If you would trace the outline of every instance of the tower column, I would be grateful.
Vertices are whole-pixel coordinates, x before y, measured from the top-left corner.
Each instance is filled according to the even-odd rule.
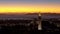
[[[38,30],[42,30],[41,23],[41,14],[39,14],[38,17]]]

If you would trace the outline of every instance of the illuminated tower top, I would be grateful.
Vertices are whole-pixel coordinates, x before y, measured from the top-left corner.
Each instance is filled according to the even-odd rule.
[[[40,12],[39,15],[40,16],[41,16]]]

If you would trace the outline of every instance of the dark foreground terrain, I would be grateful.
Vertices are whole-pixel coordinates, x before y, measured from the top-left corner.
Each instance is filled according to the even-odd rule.
[[[52,34],[56,33],[59,33],[60,31],[60,20],[55,19],[52,19],[48,20],[42,20],[42,30],[38,30],[38,25],[34,20],[33,23],[32,22],[31,24],[32,20],[0,20],[0,34],[49,34],[54,33]]]
[[[53,33],[54,34],[58,34],[59,33],[60,34],[60,20],[56,19],[51,19],[47,20],[48,19],[42,21],[42,32],[46,34],[48,33],[49,34]]]
[[[36,23],[31,23],[32,20],[0,20],[0,33],[2,34],[6,33],[7,34],[27,34],[38,33],[38,29],[36,28],[38,28]],[[39,31],[39,33],[40,33],[40,32]]]

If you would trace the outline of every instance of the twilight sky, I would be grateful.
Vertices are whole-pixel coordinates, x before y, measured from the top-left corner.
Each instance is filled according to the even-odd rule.
[[[0,13],[16,13],[27,12],[25,13],[32,12],[43,12],[41,13],[49,12],[56,13],[60,13],[60,0],[0,0]]]

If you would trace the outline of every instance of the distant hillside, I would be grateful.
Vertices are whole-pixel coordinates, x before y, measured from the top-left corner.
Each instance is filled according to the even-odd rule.
[[[0,15],[12,15],[10,14],[15,15],[24,15],[22,14],[29,15],[38,15],[38,13],[9,13],[11,14],[7,13],[0,13]],[[60,13],[40,13],[43,15],[44,14],[49,15],[47,14],[54,15],[60,15]]]
[[[42,19],[49,19],[53,18],[60,19],[60,14],[58,13],[42,13],[41,16],[42,14]]]
[[[24,14],[27,15],[38,15],[38,13],[26,13],[28,14]]]
[[[54,15],[60,15],[60,13],[40,13],[43,15],[44,14],[49,15],[47,14]]]
[[[26,13],[0,13],[0,15],[24,15]]]

